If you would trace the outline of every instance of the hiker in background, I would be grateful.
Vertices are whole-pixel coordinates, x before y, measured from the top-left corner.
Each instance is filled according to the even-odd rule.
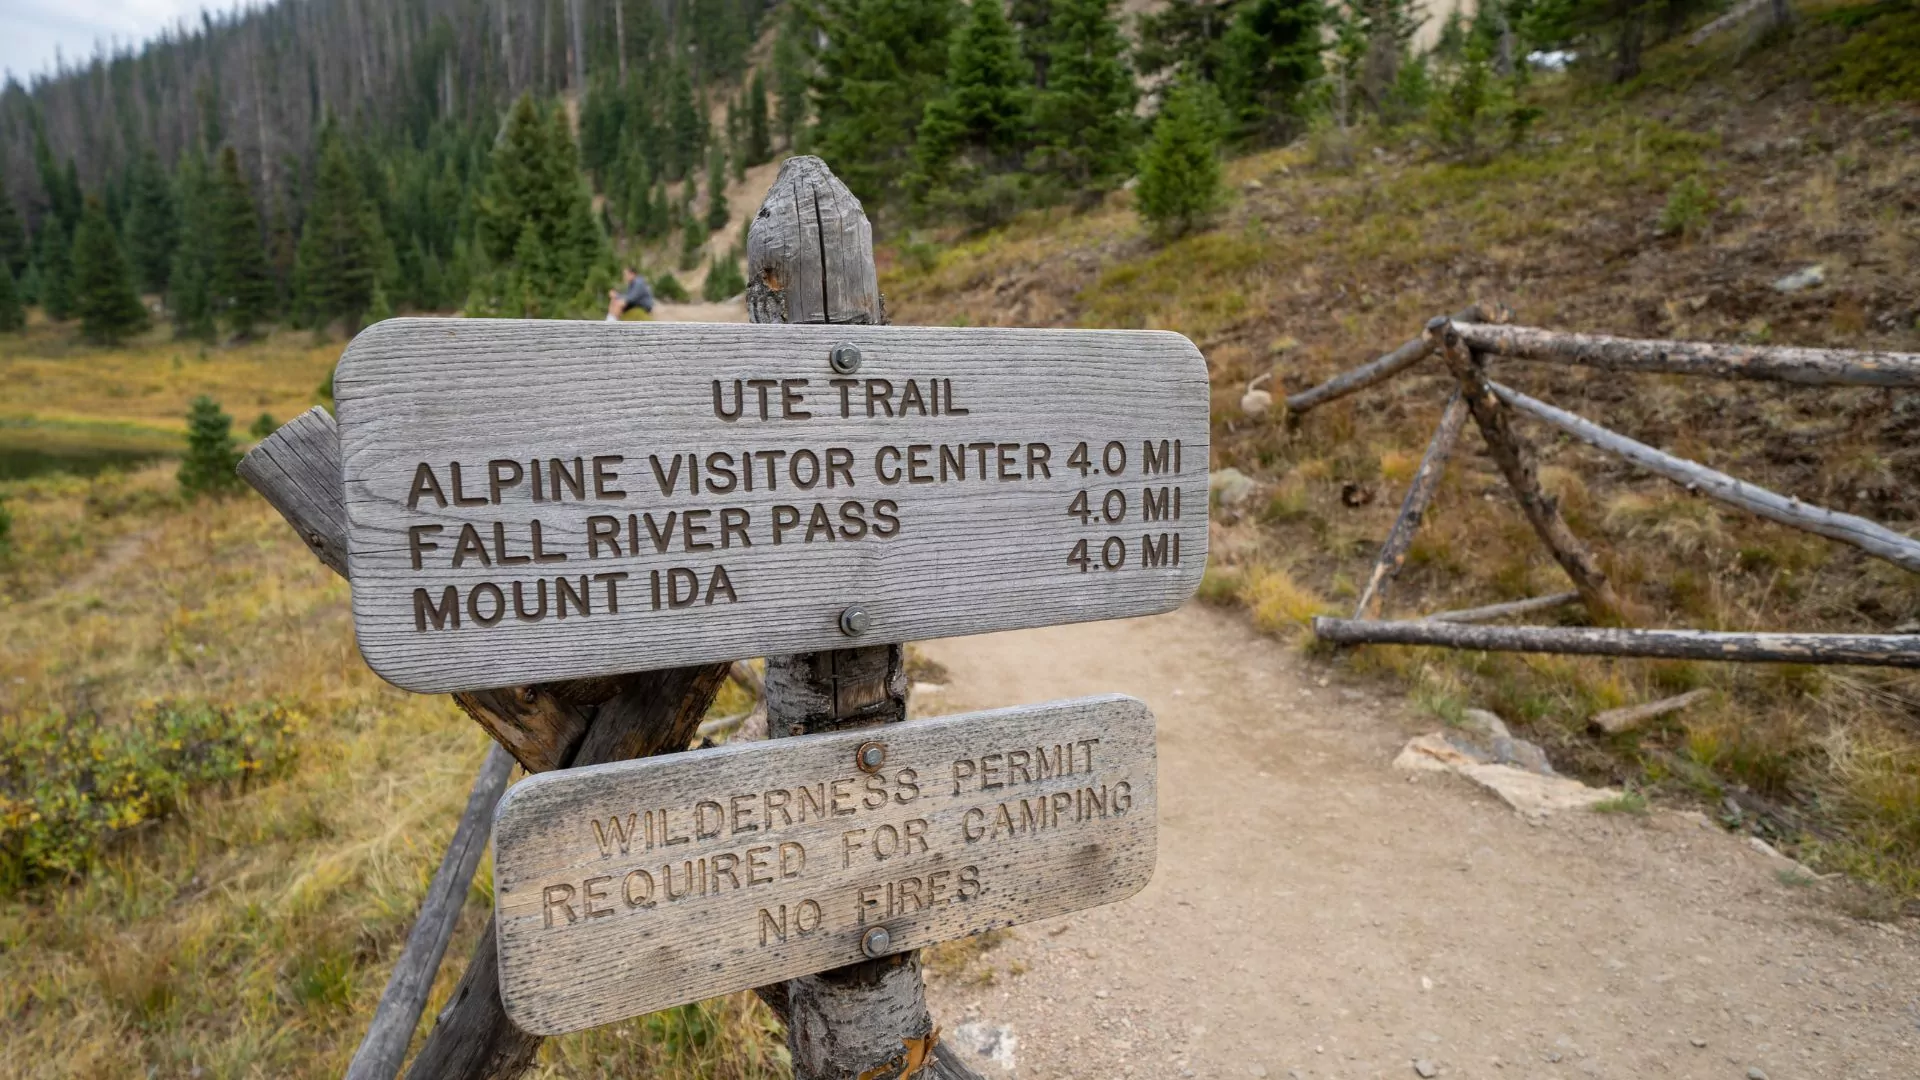
[[[650,314],[654,309],[654,299],[649,285],[645,278],[639,275],[632,266],[623,267],[623,280],[625,284],[622,290],[609,290],[609,305],[606,321],[619,321],[627,309],[637,307]]]

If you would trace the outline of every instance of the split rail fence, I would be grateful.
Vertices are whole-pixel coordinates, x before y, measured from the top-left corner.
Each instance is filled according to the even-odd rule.
[[[712,664],[451,695],[495,741],[362,1043],[346,1074],[350,1080],[392,1080],[401,1069],[488,837],[493,815],[515,760],[531,773],[686,751],[702,733],[702,719],[735,664]],[[978,1077],[939,1038],[926,1004],[919,953],[906,951],[756,990],[784,1025],[799,1080],[899,1080],[916,1076],[958,1080]],[[758,214],[749,241],[749,314],[754,322],[884,324],[869,225],[859,203],[817,157],[788,161]],[[904,721],[907,690],[903,646],[894,644],[768,658],[761,695],[769,734],[778,738]],[[326,567],[348,577],[347,526],[337,428],[331,415],[316,408],[283,426],[246,456],[239,473],[278,510]],[[529,1068],[543,1039],[512,1024],[502,1007],[495,923],[491,917],[456,986],[406,1073],[411,1080],[506,1080]]]
[[[1320,639],[1342,645],[1374,643],[1442,646],[1483,650],[1735,661],[1920,667],[1920,634],[1729,633],[1682,629],[1637,629],[1623,626],[1631,614],[1587,545],[1570,529],[1555,500],[1540,485],[1534,449],[1515,429],[1516,414],[1547,426],[1705,496],[1782,524],[1845,543],[1911,572],[1920,573],[1920,542],[1865,518],[1808,504],[1662,451],[1494,381],[1487,371],[1490,358],[1577,365],[1611,371],[1764,380],[1810,385],[1920,389],[1920,355],[1885,352],[1746,346],[1586,335],[1507,325],[1511,313],[1500,305],[1476,305],[1456,314],[1432,318],[1421,335],[1367,364],[1286,398],[1289,421],[1314,408],[1382,382],[1435,355],[1457,383],[1350,618],[1316,617],[1312,629]],[[1473,419],[1514,497],[1540,540],[1572,581],[1573,591],[1406,620],[1382,619],[1385,601],[1443,476],[1449,458],[1469,416]],[[1489,626],[1490,621],[1576,603],[1584,604],[1595,626]]]

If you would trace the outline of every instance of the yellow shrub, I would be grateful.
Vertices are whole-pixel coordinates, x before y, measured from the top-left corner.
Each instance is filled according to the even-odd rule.
[[[1314,616],[1335,613],[1329,602],[1310,590],[1296,583],[1283,568],[1257,568],[1247,576],[1240,595],[1250,612],[1255,625],[1264,632],[1282,633],[1306,626]]]

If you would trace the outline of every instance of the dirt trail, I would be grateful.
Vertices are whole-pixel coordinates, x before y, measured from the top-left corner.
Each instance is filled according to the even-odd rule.
[[[1279,644],[1253,636],[1236,617],[1193,605],[1168,616],[933,642],[922,647],[952,674],[926,712],[944,712],[1119,690],[1145,699],[1158,715],[1161,792],[1159,870],[1144,892],[1121,904],[1022,927],[963,974],[933,980],[934,1010],[951,1035],[965,1023],[1010,1028],[1020,1077],[1417,1077],[1416,1064],[1441,1077],[1909,1078],[1920,1076],[1920,933],[1841,916],[1824,888],[1784,881],[1779,863],[1695,816],[1664,812],[1642,817],[1575,812],[1532,824],[1456,776],[1397,774],[1388,765],[1407,736],[1436,726],[1381,690],[1348,687]]]

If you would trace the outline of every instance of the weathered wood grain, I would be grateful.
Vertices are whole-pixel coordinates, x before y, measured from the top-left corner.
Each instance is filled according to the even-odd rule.
[[[1289,416],[1297,416],[1311,409],[1381,382],[1416,364],[1433,352],[1433,345],[1423,336],[1412,339],[1379,358],[1335,376],[1323,383],[1284,398]],[[1474,304],[1453,315],[1455,322],[1498,323],[1511,317],[1511,311],[1501,304]]]
[[[1616,455],[1687,488],[1768,519],[1845,543],[1910,571],[1920,573],[1920,542],[1864,518],[1812,505],[1741,480],[1696,463],[1666,453],[1498,383],[1488,383],[1491,391],[1512,408],[1557,428],[1594,447]]]
[[[1607,710],[1594,714],[1588,721],[1589,728],[1602,734],[1617,735],[1632,731],[1648,721],[1679,711],[1711,695],[1712,691],[1702,688],[1653,702]]]
[[[1462,340],[1474,351],[1537,361],[1570,363],[1610,370],[1701,375],[1724,378],[1763,379],[1810,385],[1848,385],[1920,388],[1920,355],[1904,353],[1722,344],[1665,340],[1639,340],[1592,334],[1577,334],[1526,327],[1488,325],[1469,321],[1455,323]]]
[[[785,160],[750,229],[747,254],[748,310],[753,323],[879,324],[885,322],[873,253],[872,229],[861,204],[818,157],[801,155]]]
[[[1404,564],[1413,539],[1443,478],[1446,465],[1470,410],[1457,390],[1449,400],[1406,494],[1402,504],[1355,609],[1354,618],[1378,618],[1391,583]]]
[[[1427,645],[1494,651],[1603,655],[1725,661],[1920,667],[1920,635],[1877,635],[1709,632],[1696,630],[1473,625],[1427,621],[1352,620],[1316,617],[1312,629],[1317,638],[1335,644],[1388,644]]]
[[[758,743],[536,776],[510,789],[496,813],[494,845],[502,995],[509,1015],[524,1030],[552,1034],[863,960],[862,934],[875,925],[889,930],[887,954],[1124,898],[1147,883],[1155,860],[1154,724],[1150,712],[1137,700],[1114,695]],[[872,776],[856,767],[855,751],[870,739],[885,746],[885,762]],[[607,823],[618,820],[628,836],[625,851]]]
[[[1451,611],[1445,611],[1423,616],[1421,621],[1463,623],[1486,622],[1510,616],[1555,608],[1580,601],[1582,597],[1576,590],[1526,599]]]
[[[457,985],[407,1074],[409,1080],[508,1080],[521,1074],[532,1061],[543,1037],[523,1030],[507,1020],[500,997],[500,971],[495,922],[491,918]],[[595,709],[588,732],[562,765],[589,765],[614,760],[610,755],[636,756],[673,753],[686,749],[701,718],[726,675],[727,665],[715,664],[644,673],[627,680],[619,696]]]
[[[1559,511],[1557,501],[1540,487],[1532,449],[1512,431],[1510,420],[1499,398],[1492,392],[1479,354],[1470,350],[1449,319],[1441,317],[1430,321],[1425,332],[1460,384],[1461,392],[1495,461],[1537,535],[1572,580],[1596,620],[1619,620],[1624,609],[1606,576],[1587,546],[1574,534]]]
[[[346,1072],[346,1080],[390,1080],[398,1074],[480,860],[486,849],[494,808],[507,785],[514,762],[513,756],[496,743],[490,750],[474,782],[466,809],[426,894],[367,1031]]]
[[[398,319],[362,332],[336,371],[357,634],[368,663],[389,680],[418,692],[471,689],[842,646],[841,612],[858,605],[872,620],[861,640],[898,641],[1157,612],[1177,607],[1196,588],[1206,557],[1207,382],[1204,361],[1186,338],[1159,332]],[[850,390],[844,418],[827,354],[845,340],[863,351],[857,380],[887,379],[897,406],[909,385],[967,411],[888,418]],[[505,484],[492,504],[488,462],[581,462],[616,457],[601,488],[587,476],[583,498],[534,501],[531,480]],[[763,421],[750,379],[808,380],[796,409],[813,417],[785,421],[776,388]],[[784,458],[804,449],[819,463],[835,450],[850,460],[831,485]],[[755,488],[723,491],[716,466],[755,453]],[[688,495],[686,457],[671,494],[660,489],[674,454],[695,454],[708,484]],[[715,418],[714,383],[730,399],[740,379],[746,415],[732,422]],[[495,565],[502,557],[529,558],[533,520],[540,521],[546,563]],[[511,584],[522,583],[520,611],[539,616],[539,581],[550,594],[546,617],[526,622],[514,612]],[[700,532],[666,531],[666,515],[704,512]],[[560,619],[557,579],[588,598]],[[684,607],[671,606],[674,572],[698,589]],[[723,536],[720,510],[746,514],[744,532]],[[1179,498],[1179,508],[1148,510],[1147,492]],[[653,574],[664,576],[667,603],[652,609]],[[620,544],[587,541],[592,517]],[[415,491],[424,464],[441,492]],[[615,602],[600,573],[624,573]],[[1087,469],[1068,464],[1085,441]],[[774,514],[792,521],[775,543]],[[450,482],[454,462],[463,464],[460,492]],[[1080,540],[1087,563],[1069,562]],[[459,610],[442,611],[450,587]],[[1083,490],[1085,514],[1069,512]],[[555,489],[548,464],[542,496]]]
[[[273,505],[320,561],[343,577],[348,577],[347,544],[347,514],[341,488],[340,463],[335,420],[325,409],[315,407],[296,417],[265,438],[244,456],[237,467],[238,474]]]

